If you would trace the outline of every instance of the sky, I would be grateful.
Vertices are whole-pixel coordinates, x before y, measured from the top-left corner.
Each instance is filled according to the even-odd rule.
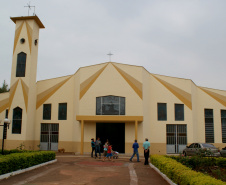
[[[79,68],[106,62],[109,62],[108,52],[112,53],[111,61],[119,63],[142,66],[151,73],[180,78],[190,79],[198,86],[207,87],[215,89],[226,90],[225,76],[226,66],[226,0],[140,0],[63,0],[6,0],[1,0],[0,6],[0,87],[5,79],[10,85],[11,66],[15,31],[15,25],[10,19],[10,17],[28,16],[28,8],[25,8],[30,1],[30,6],[35,6],[35,12],[44,25],[45,29],[40,29],[39,40],[38,66],[37,75],[37,81],[74,74]],[[35,13],[33,8],[29,11],[29,15]]]

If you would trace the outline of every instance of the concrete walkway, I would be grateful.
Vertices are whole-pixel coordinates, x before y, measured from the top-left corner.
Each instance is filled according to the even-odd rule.
[[[22,184],[31,185],[148,185],[169,185],[166,181],[148,165],[144,165],[144,159],[141,158],[141,162],[136,162],[134,157],[134,162],[129,162],[129,158],[125,157],[117,159],[113,162],[107,160],[103,163],[101,159],[96,159],[86,156],[64,155],[57,155],[57,162],[46,166],[41,167],[37,169],[2,180],[0,182],[1,185],[24,185]]]

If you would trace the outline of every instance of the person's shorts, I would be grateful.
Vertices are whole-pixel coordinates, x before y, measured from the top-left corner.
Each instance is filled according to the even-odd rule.
[[[112,153],[107,153],[107,156],[105,157],[112,157],[113,156]]]
[[[104,151],[104,155],[106,158],[107,154],[107,151]]]

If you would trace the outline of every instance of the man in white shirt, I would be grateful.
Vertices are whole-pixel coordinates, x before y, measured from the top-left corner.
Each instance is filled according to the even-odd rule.
[[[144,152],[145,161],[144,165],[148,165],[149,152],[150,144],[150,143],[146,137],[144,144],[143,142],[143,146]]]

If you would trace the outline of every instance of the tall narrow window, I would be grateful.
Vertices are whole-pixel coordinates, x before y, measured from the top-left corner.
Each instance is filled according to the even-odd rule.
[[[22,120],[22,109],[18,107],[17,106],[14,110],[13,108],[13,118],[12,129],[12,133],[15,134],[21,134]]]
[[[8,118],[8,109],[6,109],[5,116],[5,118],[9,119]]]
[[[221,116],[222,130],[222,143],[226,143],[226,110],[221,110]]]
[[[175,120],[178,121],[184,121],[184,104],[175,104]]]
[[[51,104],[43,104],[43,120],[51,120]]]
[[[17,57],[17,62],[16,73],[16,77],[25,77],[26,65],[26,55],[27,57],[26,53],[22,52],[18,54]]]
[[[111,96],[104,96],[102,97],[97,97],[96,100],[96,115],[125,115],[125,97]]]
[[[159,103],[157,104],[158,108],[158,120],[161,121],[166,121],[167,119],[167,110],[166,103]]]
[[[206,143],[214,143],[214,126],[213,113],[213,109],[207,109],[203,110],[205,111],[205,137]]]
[[[58,116],[58,120],[67,120],[67,103],[59,103]]]

